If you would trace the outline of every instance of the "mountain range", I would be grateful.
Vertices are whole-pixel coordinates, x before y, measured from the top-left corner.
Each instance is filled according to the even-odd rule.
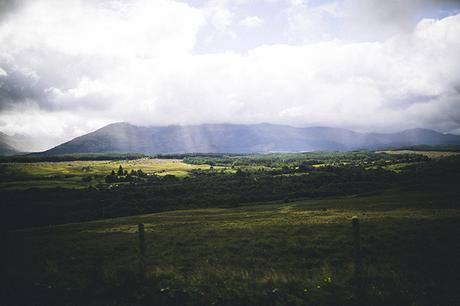
[[[411,129],[396,133],[360,133],[345,129],[326,127],[314,127],[300,128],[283,125],[265,124],[209,124],[182,126],[173,125],[169,126],[138,126],[127,123],[113,123],[92,132],[73,139],[42,153],[46,155],[54,155],[78,153],[142,153],[147,154],[160,153],[233,153],[272,152],[291,152],[325,150],[342,150],[375,149],[420,145],[460,145],[460,135],[444,134],[429,129]]]

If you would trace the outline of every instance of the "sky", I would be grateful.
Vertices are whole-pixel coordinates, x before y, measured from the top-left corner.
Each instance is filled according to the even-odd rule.
[[[0,0],[0,131],[26,139],[23,150],[43,150],[111,123],[122,121],[140,125],[155,125],[217,123],[259,123],[264,122],[302,127],[315,126],[341,127],[363,132],[394,132],[417,127],[434,129],[441,132],[460,134],[460,0],[418,0],[408,1],[386,0],[183,0]]]

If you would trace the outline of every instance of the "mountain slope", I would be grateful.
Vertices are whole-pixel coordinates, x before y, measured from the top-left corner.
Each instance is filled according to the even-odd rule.
[[[359,133],[344,129],[323,127],[297,128],[283,125],[263,124],[244,125],[240,124],[207,124],[191,126],[169,126],[147,127],[136,126],[126,123],[114,123],[88,134],[84,135],[44,152],[47,155],[82,153],[132,152],[141,153],[183,153],[187,152],[222,153],[274,152],[279,151],[345,150],[360,149],[373,149],[391,147],[419,145],[460,144],[460,136],[439,133],[431,130],[421,129],[414,129],[392,134],[370,133]]]
[[[13,155],[19,153],[19,152],[13,145],[11,139],[11,137],[1,132],[0,133],[0,156],[11,155]]]

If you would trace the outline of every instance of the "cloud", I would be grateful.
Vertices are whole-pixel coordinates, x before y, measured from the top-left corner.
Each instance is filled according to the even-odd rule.
[[[225,7],[221,6],[211,6],[206,10],[209,21],[216,29],[223,32],[227,32],[232,23],[234,15],[232,12]]]
[[[318,40],[339,39],[349,41],[383,41],[393,36],[411,32],[418,22],[425,17],[429,16],[437,18],[442,18],[453,14],[460,9],[460,0],[415,0],[411,1],[391,0],[382,1],[378,0],[338,0],[324,1],[292,0],[288,8],[289,33],[292,41],[308,42]]]
[[[385,1],[373,0],[345,0],[339,4],[343,20],[342,23],[344,37],[359,40],[368,40],[385,39],[403,32],[410,32],[420,19],[428,14],[431,14],[438,18],[451,14],[450,11],[454,8],[458,9],[460,2],[457,0],[415,0],[411,1],[389,0]]]
[[[264,20],[257,16],[248,16],[240,21],[240,24],[246,27],[251,28],[256,28],[262,25]]]
[[[2,78],[2,106],[30,98],[42,107],[60,109],[69,107],[68,99],[61,100],[58,93],[77,94],[74,89],[78,87],[85,86],[92,82],[100,84],[104,79],[112,77],[110,72],[122,66],[129,70],[128,64],[139,59],[146,59],[176,56],[189,53],[194,46],[197,32],[205,22],[203,13],[184,4],[164,0],[152,1],[141,0],[128,2],[120,1],[84,1],[70,0],[65,2],[53,0],[47,1],[31,1],[21,9],[14,12],[14,16],[0,25],[0,67],[7,67],[9,75]],[[88,97],[89,91],[84,94],[80,91],[78,98],[82,99]]]
[[[290,2],[284,11],[287,41],[261,45],[241,52],[230,51],[197,53],[195,49],[203,32],[209,33],[222,32],[226,40],[237,43],[243,34],[238,29],[248,32],[262,32],[275,25],[262,11],[243,11],[228,4],[213,3],[194,8],[186,3],[162,0],[112,1],[43,0],[29,2],[14,10],[0,24],[0,131],[32,135],[42,140],[34,149],[43,149],[111,122],[126,121],[146,125],[191,124],[222,122],[244,123],[267,122],[304,126],[336,126],[365,131],[393,131],[416,127],[433,128],[442,131],[458,131],[460,127],[460,35],[460,15],[418,19],[397,31],[376,29],[374,39],[359,36],[359,31],[351,26],[351,10],[366,11],[380,21],[385,19],[357,0],[353,9],[347,1],[319,3]],[[256,31],[243,30],[235,20],[243,20],[248,16],[264,18],[264,26]],[[350,25],[345,32],[337,32],[345,22]],[[237,32],[233,38],[226,33]]]
[[[309,1],[293,0],[287,10],[288,14],[288,22],[289,26],[288,30],[291,42],[297,42],[306,43],[314,41],[332,39],[335,34],[335,23],[331,21],[339,15],[338,10],[339,3],[337,2],[324,3],[319,5],[312,5]]]
[[[14,146],[23,151],[42,151],[50,148],[59,143],[65,142],[72,138],[79,136],[87,132],[98,128],[111,122],[110,121],[102,120],[93,113],[84,112],[74,113],[66,111],[50,112],[38,109],[32,105],[26,107],[23,105],[14,110],[10,110],[4,111],[0,117],[0,126],[8,135],[14,135],[16,139],[21,141]]]
[[[10,23],[2,28],[2,36],[13,50],[29,48],[35,50],[40,47],[45,48],[71,56],[97,55],[102,56],[117,56],[121,57],[132,56],[154,56],[177,54],[188,52],[193,47],[197,30],[204,22],[203,17],[199,11],[191,8],[184,4],[164,0],[150,1],[143,0],[133,1],[101,1],[95,2],[70,0],[65,2],[53,0],[32,2],[21,11],[20,19],[10,20]]]
[[[0,23],[4,18],[8,17],[8,15],[21,7],[24,1],[20,0],[1,0],[0,3]]]
[[[299,46],[281,45],[269,45],[256,48],[243,55],[231,52],[211,55],[189,55],[160,62],[143,62],[146,71],[156,71],[153,79],[150,73],[140,74],[136,68],[136,75],[125,75],[122,84],[135,77],[140,81],[124,99],[135,97],[141,110],[134,108],[124,115],[132,121],[147,124],[218,122],[226,121],[239,122],[257,122],[264,121],[303,125],[336,125],[364,129],[408,128],[426,124],[433,128],[446,129],[457,124],[451,115],[458,112],[455,108],[457,93],[454,86],[460,79],[456,55],[460,48],[457,36],[460,16],[453,16],[440,21],[424,20],[411,34],[379,43],[346,43],[338,41],[324,42]],[[118,92],[114,96],[122,97],[124,92]],[[430,115],[437,120],[426,121]],[[120,109],[128,102],[121,102]],[[425,120],[419,120],[420,114]]]
[[[23,103],[28,104],[37,102],[42,103],[43,107],[47,106],[45,101],[43,99],[44,97],[43,88],[38,79],[36,74],[30,71],[17,69],[8,71],[0,67],[0,111],[11,107],[18,103]]]

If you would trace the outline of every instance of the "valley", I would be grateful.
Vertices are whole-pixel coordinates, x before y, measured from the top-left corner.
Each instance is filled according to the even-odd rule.
[[[457,259],[460,252],[460,195],[457,185],[460,178],[460,157],[455,154],[415,154],[405,151],[384,152],[354,151],[257,154],[192,154],[131,157],[109,156],[62,156],[34,161],[1,163],[2,175],[0,190],[5,251],[2,260],[8,279],[7,294],[20,304],[111,305],[153,304],[158,305],[402,305],[453,305],[460,297],[456,289],[456,278],[460,271]],[[356,291],[354,270],[352,217],[357,217],[361,223],[362,287]],[[138,226],[141,222],[145,229],[145,255],[139,252]],[[143,270],[139,272],[141,257]]]

